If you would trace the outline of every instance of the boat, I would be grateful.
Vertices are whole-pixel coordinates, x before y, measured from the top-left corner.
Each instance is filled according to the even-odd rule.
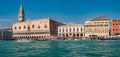
[[[82,39],[73,39],[76,41],[80,40]]]
[[[26,39],[18,39],[14,41],[17,42],[33,42],[35,40],[29,39],[30,40]]]
[[[116,35],[118,36],[107,36],[103,38],[100,39],[102,40],[120,40],[120,35]]]

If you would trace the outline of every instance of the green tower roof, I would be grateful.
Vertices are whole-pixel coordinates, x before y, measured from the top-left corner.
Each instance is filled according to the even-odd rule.
[[[20,10],[20,11],[24,11],[23,8],[22,4],[21,3]]]

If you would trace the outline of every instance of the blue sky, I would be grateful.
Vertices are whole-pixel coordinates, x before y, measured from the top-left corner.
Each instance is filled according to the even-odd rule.
[[[61,21],[59,22],[70,23],[68,22],[83,24],[84,22],[84,21],[101,16],[106,16],[110,19],[120,19],[120,0],[0,0],[0,28],[11,27],[12,27],[12,24],[18,21],[18,14],[21,3],[22,3],[25,11],[25,16],[27,21],[28,18],[31,20],[45,18],[49,17],[53,19],[54,20]]]

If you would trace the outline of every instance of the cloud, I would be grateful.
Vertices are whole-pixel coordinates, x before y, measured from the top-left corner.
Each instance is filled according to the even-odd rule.
[[[0,22],[12,22],[12,20],[8,19],[0,19]]]
[[[15,20],[9,19],[0,19],[0,28],[11,28],[13,23],[15,22]]]

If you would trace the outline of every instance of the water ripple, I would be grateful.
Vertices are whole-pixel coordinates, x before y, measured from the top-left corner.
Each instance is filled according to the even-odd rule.
[[[120,55],[120,41],[118,40],[107,41],[97,40],[81,40],[77,41],[71,40],[63,40],[65,41],[59,40],[61,41],[39,41],[27,43],[18,43],[11,41],[0,41],[0,57],[119,57]]]

